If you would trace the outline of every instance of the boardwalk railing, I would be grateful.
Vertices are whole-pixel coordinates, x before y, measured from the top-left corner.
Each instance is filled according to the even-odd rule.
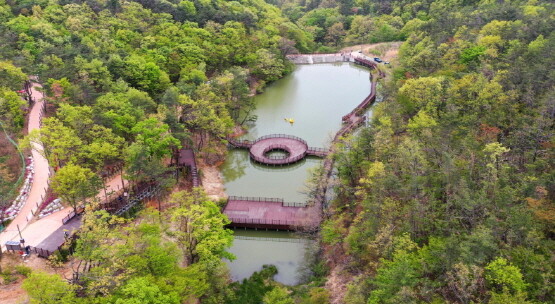
[[[280,150],[290,153],[289,149],[286,145],[278,144],[272,144],[265,148],[262,153],[265,154],[271,151],[276,150]],[[285,159],[288,157],[286,156],[265,156],[268,157],[270,159]]]
[[[231,138],[227,138],[227,141],[232,145],[236,147],[243,148],[249,148],[256,143],[266,139],[277,138],[284,138],[293,139],[299,141],[308,146],[307,142],[303,139],[299,137],[291,135],[285,134],[271,134],[260,137],[253,141],[249,140],[236,140]]]
[[[309,147],[306,154],[314,156],[325,157],[329,152],[329,150],[328,149],[312,147]]]
[[[296,207],[300,208],[308,206],[307,205],[307,203],[295,202],[285,202],[283,199],[279,198],[257,197],[235,196],[229,196],[227,201],[239,201],[265,202],[276,203],[280,203],[285,207]]]
[[[30,251],[35,253],[39,256],[44,258],[48,258],[53,252],[48,250],[36,247],[32,247],[31,246]]]
[[[294,163],[301,160],[306,157],[306,152],[293,157],[285,157],[287,158],[279,157],[271,157],[263,156],[263,157],[256,155],[251,152],[250,153],[249,152],[250,156],[254,161],[264,164],[269,165],[285,165]]]
[[[262,237],[258,237],[238,236],[234,236],[234,239],[239,240],[247,240],[264,241],[277,242],[298,243],[307,243],[311,241],[309,239],[295,238],[280,238]]]
[[[285,134],[269,134],[271,135],[267,135],[260,137],[252,142],[253,144],[261,141],[266,139],[275,138],[284,138],[293,139],[301,142],[308,146],[307,142],[303,139],[299,137],[291,135]]]
[[[73,211],[72,211],[62,219],[63,226],[64,225],[68,223],[68,222],[77,216],[83,213],[85,211],[83,210],[78,210],[76,213],[74,209]]]
[[[240,148],[250,148],[253,144],[253,142],[249,140],[237,140],[230,138],[227,139],[227,140],[229,144],[235,147]]]
[[[278,198],[258,197],[237,196],[236,196],[229,196],[228,198],[228,202],[231,201],[246,201],[265,202],[275,202],[282,203],[285,201],[282,199]]]
[[[130,199],[128,203],[114,212],[114,214],[119,215],[117,216],[121,215],[130,210],[139,203],[143,201],[145,199],[153,197],[159,193],[160,191],[160,187],[158,186],[150,186],[137,194],[134,198]]]
[[[261,225],[286,226],[289,227],[302,226],[305,224],[301,221],[279,220],[258,219],[236,218],[230,218],[228,219],[232,222],[232,226],[234,224],[240,224]]]

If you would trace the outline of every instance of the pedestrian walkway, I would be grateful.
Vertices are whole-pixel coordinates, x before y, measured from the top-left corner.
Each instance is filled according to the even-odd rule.
[[[33,218],[33,214],[37,209],[37,205],[41,203],[42,199],[46,194],[50,173],[48,161],[38,152],[43,150],[41,144],[33,143],[32,155],[34,160],[34,167],[33,182],[26,201],[24,205],[20,210],[18,214],[8,226],[0,235],[0,243],[3,247],[6,241],[19,239],[18,233],[18,229],[24,229]],[[34,102],[28,117],[28,132],[35,130],[40,129],[45,109],[45,102],[43,93],[39,90],[43,87],[34,81],[30,89],[31,97]]]
[[[39,247],[39,244],[53,234],[64,225],[62,220],[74,210],[70,207],[66,207],[66,208],[38,220],[28,225],[21,229],[21,235],[25,241],[25,245],[29,245],[33,247]],[[117,175],[105,184],[107,193],[116,192],[122,188],[122,180],[121,175]],[[11,231],[11,239],[6,239],[2,238],[2,245],[3,247],[6,241],[15,241],[19,240],[19,234],[15,226],[15,231]],[[104,200],[104,191],[103,189],[99,191],[96,197],[99,201]],[[125,187],[128,185],[128,181],[124,180]],[[67,223],[70,224],[74,221],[72,220]]]

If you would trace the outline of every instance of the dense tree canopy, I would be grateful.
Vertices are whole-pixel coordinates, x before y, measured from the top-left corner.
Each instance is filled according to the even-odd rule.
[[[189,145],[204,157],[224,150],[225,139],[237,125],[254,121],[252,94],[293,70],[285,55],[293,53],[330,52],[349,45],[402,40],[397,61],[380,82],[377,102],[370,126],[345,139],[334,156],[337,172],[335,190],[320,231],[321,255],[313,266],[315,274],[311,283],[291,289],[271,281],[276,269],[268,266],[248,280],[228,285],[229,276],[222,258],[233,259],[226,250],[232,242],[231,232],[223,227],[229,222],[216,205],[199,190],[175,193],[167,203],[171,206],[164,212],[146,212],[133,221],[90,210],[85,216],[74,256],[80,262],[74,283],[66,283],[58,277],[35,273],[23,284],[33,303],[177,303],[201,301],[205,303],[326,303],[332,299],[347,303],[546,303],[555,302],[555,204],[554,136],[555,108],[555,26],[553,3],[539,0],[380,0],[310,0],[234,1],[212,0],[78,0],[0,0],[0,119],[10,132],[19,133],[25,122],[25,104],[16,93],[28,75],[38,75],[45,88],[49,108],[41,129],[29,133],[22,142],[28,148],[39,142],[50,165],[56,169],[51,187],[73,207],[98,191],[97,177],[109,167],[118,165],[125,177],[136,183],[158,181],[167,175],[165,164],[178,148]],[[323,287],[327,268],[334,281]]]
[[[346,264],[351,282],[344,297],[345,303],[479,303],[546,303],[555,301],[553,255],[555,244],[553,237],[554,165],[553,149],[555,113],[553,72],[555,44],[554,22],[546,16],[553,13],[553,4],[536,1],[446,1],[440,0],[409,4],[404,1],[382,2],[394,5],[389,13],[405,20],[403,31],[407,38],[400,48],[399,65],[382,84],[381,93],[384,101],[375,107],[371,126],[349,141],[337,156],[340,181],[331,211],[332,215],[322,226],[322,239],[328,249],[328,264]],[[402,13],[409,6],[415,8],[416,15]]]

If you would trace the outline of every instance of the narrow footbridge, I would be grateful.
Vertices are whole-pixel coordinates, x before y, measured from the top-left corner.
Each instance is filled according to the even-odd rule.
[[[230,196],[224,209],[223,213],[227,215],[231,222],[228,226],[233,227],[263,229],[295,230],[304,229],[311,229],[318,226],[320,215],[320,210],[304,203],[290,203],[278,198],[254,197],[248,197]]]
[[[306,141],[298,137],[284,134],[271,134],[259,138],[253,141],[247,140],[236,140],[228,137],[228,141],[231,146],[238,148],[249,149],[249,154],[251,159],[259,163],[269,165],[285,165],[292,164],[301,160],[308,156],[324,157],[328,154],[328,150],[320,148],[309,147]],[[280,151],[285,152],[285,156],[274,156],[269,154],[274,151]]]

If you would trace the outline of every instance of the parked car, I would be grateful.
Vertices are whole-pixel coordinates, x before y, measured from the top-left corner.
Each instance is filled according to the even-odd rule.
[[[379,63],[383,62],[382,61],[380,58],[376,57],[375,56],[374,61],[375,61]]]
[[[385,62],[383,63],[385,64],[389,64],[391,63],[387,61]]]

